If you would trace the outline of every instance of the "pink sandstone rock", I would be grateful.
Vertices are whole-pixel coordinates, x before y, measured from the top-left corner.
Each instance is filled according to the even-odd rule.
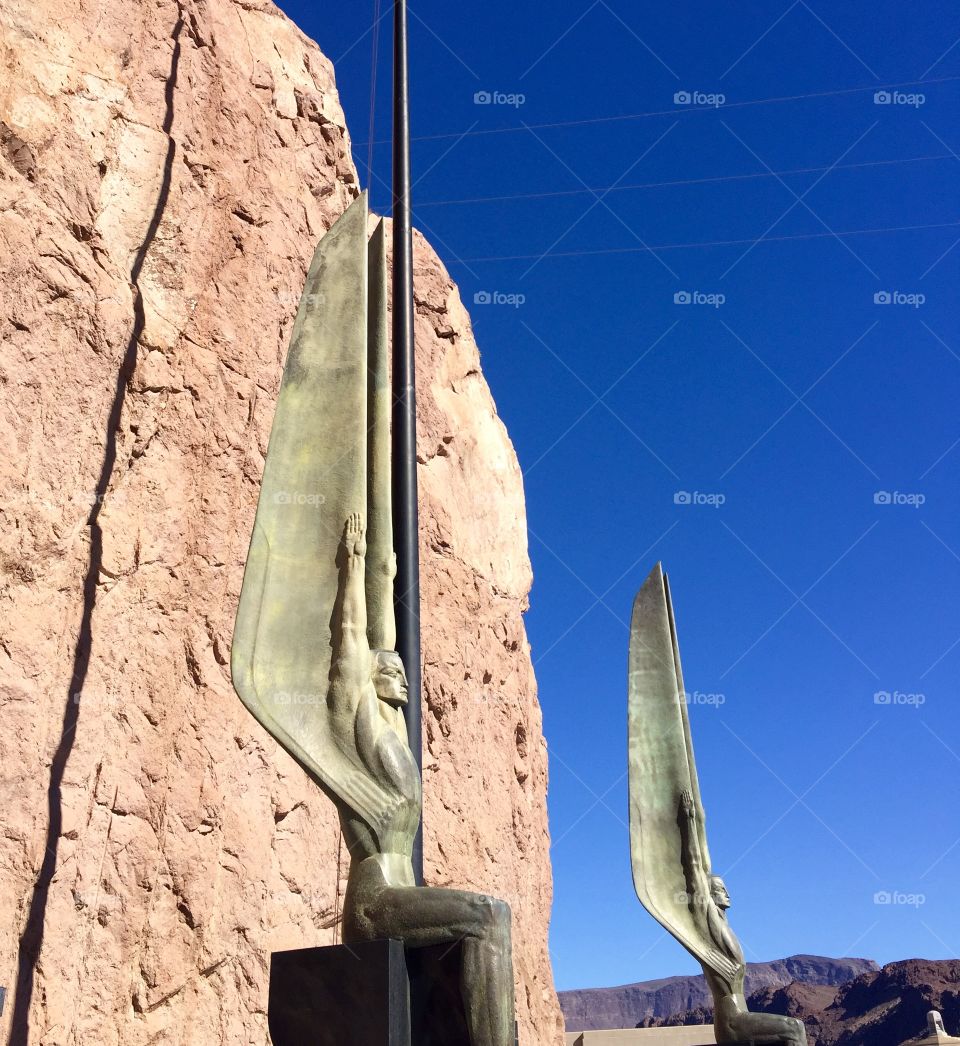
[[[269,0],[102,0],[98,4],[5,0],[0,13],[0,291],[0,682],[2,793],[0,853],[0,982],[10,990],[0,1028],[15,1040],[39,1044],[263,1044],[270,950],[335,942],[346,863],[332,806],[243,708],[231,688],[228,664],[233,620],[284,353],[307,264],[318,239],[359,191],[331,63]],[[544,737],[522,617],[531,581],[520,471],[482,373],[467,314],[438,258],[418,236],[416,284],[424,621],[426,874],[428,882],[492,892],[513,905],[518,1008],[523,1046],[563,1041],[546,940],[551,897]]]

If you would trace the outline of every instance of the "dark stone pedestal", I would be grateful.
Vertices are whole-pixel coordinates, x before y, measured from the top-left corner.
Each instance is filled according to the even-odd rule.
[[[403,945],[396,941],[376,941],[357,945],[302,949],[273,953],[271,957],[268,1021],[272,1042],[277,1046],[410,1046],[408,983]]]
[[[273,953],[271,963],[268,1021],[273,1046],[470,1046],[460,990],[461,945],[457,944],[404,951],[401,941],[381,941]]]
[[[406,950],[406,961],[410,987],[410,1011],[412,1046],[471,1046],[460,986],[462,958],[462,946],[459,942],[452,946],[446,945]]]

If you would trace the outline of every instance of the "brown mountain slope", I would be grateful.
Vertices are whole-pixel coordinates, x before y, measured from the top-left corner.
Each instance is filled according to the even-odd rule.
[[[960,960],[921,960],[915,959],[888,964],[879,971],[865,974],[842,986],[824,1006],[822,997],[811,995],[807,985],[792,984],[783,988],[756,992],[749,1000],[751,1008],[801,1017],[807,1025],[810,1046],[897,1046],[925,1031],[927,1011],[937,1008],[942,1014],[948,1031],[956,1034],[960,1024]]]
[[[779,986],[771,985],[754,992],[748,998],[748,1006],[754,1010],[797,1017],[805,1021],[810,1046],[898,1046],[925,1032],[927,1011],[937,1008],[943,1016],[946,1028],[955,1034],[960,1027],[960,960],[924,960],[914,959],[889,964],[878,970],[866,972],[840,987],[797,982]],[[713,1020],[709,1006],[701,1006],[663,1018],[646,1018],[642,1027],[706,1024]]]
[[[633,1027],[648,1019],[653,1027],[658,1024],[702,1023],[709,1020],[710,994],[702,975],[671,977],[608,988],[574,990],[561,992],[560,999],[568,1032]],[[851,958],[836,959],[807,955],[797,955],[765,963],[750,963],[747,968],[746,989],[748,993],[767,987],[781,987],[794,981],[835,986],[851,980],[860,974],[878,968],[872,960]],[[684,1020],[687,1014],[699,1013],[699,1019]]]

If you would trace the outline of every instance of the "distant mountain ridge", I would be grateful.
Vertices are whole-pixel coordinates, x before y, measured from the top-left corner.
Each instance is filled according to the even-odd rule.
[[[648,1018],[663,1019],[697,1010],[708,1010],[712,1005],[711,995],[702,975],[675,976],[609,988],[577,989],[558,993],[567,1032],[636,1027]],[[880,967],[873,960],[857,958],[833,958],[809,955],[794,955],[784,959],[747,965],[745,995],[767,988],[780,989],[793,982],[812,985],[840,986],[864,974],[878,971]]]
[[[887,964],[882,969],[865,973],[838,987],[796,982],[780,987],[768,986],[751,994],[747,1000],[749,1009],[795,1017],[805,1022],[809,1046],[897,1046],[925,1033],[926,1015],[932,1008],[941,1012],[948,1033],[956,1034],[960,1029],[960,960],[934,960],[912,959]],[[645,1026],[706,1024],[712,1021],[709,1005],[664,1018],[646,1017],[643,1022]]]

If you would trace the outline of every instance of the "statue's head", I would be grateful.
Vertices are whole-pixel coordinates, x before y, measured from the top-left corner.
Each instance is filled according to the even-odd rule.
[[[395,651],[379,650],[374,653],[372,679],[379,699],[394,707],[401,707],[407,704],[408,685],[405,670],[399,654]]]
[[[710,876],[710,883],[711,897],[718,908],[725,910],[729,908],[731,904],[730,897],[723,879],[719,876]]]

